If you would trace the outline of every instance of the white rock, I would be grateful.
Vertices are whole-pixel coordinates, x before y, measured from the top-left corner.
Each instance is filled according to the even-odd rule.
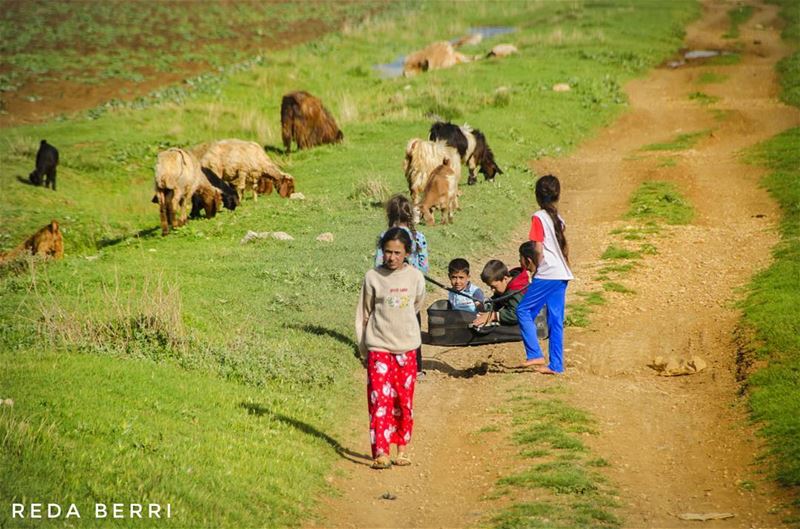
[[[325,232],[316,237],[316,240],[322,242],[332,242],[334,241],[334,237],[333,233],[329,232]]]
[[[299,192],[295,192],[290,195],[290,200],[305,200],[305,197],[303,193]]]
[[[277,240],[290,241],[295,239],[292,236],[285,232],[272,232],[271,237]]]
[[[571,90],[571,88],[569,84],[565,83],[558,83],[553,86],[552,90],[556,92],[566,92]]]

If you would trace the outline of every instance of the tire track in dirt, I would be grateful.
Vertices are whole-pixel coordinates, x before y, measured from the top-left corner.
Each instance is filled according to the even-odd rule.
[[[580,290],[599,290],[600,284],[593,281],[603,250],[614,240],[609,232],[621,226],[629,197],[642,181],[653,179],[674,181],[696,210],[692,225],[668,229],[647,241],[657,247],[658,255],[648,256],[621,281],[636,291],[635,295],[607,294],[609,302],[594,314],[587,329],[567,328],[565,346],[568,372],[559,379],[571,387],[571,403],[591,412],[598,420],[599,435],[587,440],[594,452],[612,463],[605,473],[619,490],[622,517],[628,527],[689,527],[675,515],[685,512],[734,512],[732,520],[705,522],[704,527],[780,527],[787,497],[762,475],[754,461],[761,448],[737,392],[733,335],[739,316],[732,303],[752,275],[769,264],[780,212],[758,183],[763,171],[737,162],[738,151],[800,123],[800,112],[780,104],[774,64],[789,52],[779,37],[777,7],[754,2],[755,15],[740,28],[743,47],[741,64],[660,69],[627,85],[631,110],[568,158],[533,163],[537,174],[552,172],[560,176],[564,190],[561,208],[567,221],[576,279],[568,289],[568,302]],[[499,475],[508,475],[515,466],[516,448],[511,445],[508,418],[496,413],[512,388],[528,382],[537,386],[555,383],[551,379],[531,374],[495,374],[465,378],[452,377],[488,356],[512,366],[524,357],[520,344],[485,347],[480,350],[425,348],[429,378],[417,386],[413,466],[376,473],[365,465],[341,467],[345,472],[329,480],[342,496],[324,501],[322,525],[331,527],[474,527],[490,505],[483,501]],[[728,28],[727,12],[734,3],[706,0],[702,18],[688,28],[686,43],[692,49],[719,49],[731,44],[720,37]],[[692,377],[659,378],[646,365],[655,355],[703,356],[710,368]],[[690,150],[658,154],[641,153],[641,146],[705,129],[714,131]],[[721,98],[712,108],[728,110],[723,121],[687,97],[698,89]],[[366,448],[366,411],[344,444]],[[727,74],[725,82],[700,86],[695,81],[704,70]],[[497,253],[509,262],[516,262],[515,243]],[[658,167],[660,157],[676,158],[675,167]],[[500,432],[475,434],[485,425],[500,425]],[[522,226],[516,239],[525,240],[528,226]],[[754,490],[744,490],[743,483],[754,483]],[[397,499],[380,499],[385,491]]]

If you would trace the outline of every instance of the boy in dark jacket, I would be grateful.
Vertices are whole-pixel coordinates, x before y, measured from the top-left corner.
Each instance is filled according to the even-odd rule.
[[[517,307],[524,294],[524,289],[528,286],[530,279],[528,271],[518,267],[509,271],[505,264],[498,260],[491,260],[486,263],[480,277],[493,291],[492,300],[500,298],[511,292],[517,293],[495,304],[492,312],[484,312],[479,314],[473,322],[473,326],[482,326],[491,322],[498,322],[502,325],[514,325],[518,323],[516,312]]]

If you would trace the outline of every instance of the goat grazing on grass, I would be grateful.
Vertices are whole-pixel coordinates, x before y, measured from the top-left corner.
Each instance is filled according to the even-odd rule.
[[[36,157],[36,168],[29,174],[29,179],[32,184],[37,186],[42,185],[43,176],[46,177],[44,184],[45,187],[51,187],[54,192],[56,189],[56,168],[59,162],[59,151],[53,146],[48,144],[46,140],[41,140],[39,148]]]
[[[442,213],[442,223],[446,224],[451,222],[455,211],[458,207],[457,189],[458,177],[450,166],[450,158],[444,158],[441,165],[432,171],[425,189],[424,199],[421,206],[422,214],[427,224],[432,226],[436,223],[431,209],[438,207]]]
[[[190,152],[177,148],[170,148],[158,154],[154,179],[156,196],[160,209],[162,235],[168,235],[170,227],[174,228],[185,224],[188,216],[188,209],[192,201],[192,197],[199,187],[211,187],[201,170],[199,162]]]
[[[433,141],[444,141],[450,146],[457,150],[462,160],[468,167],[468,185],[474,185],[477,179],[475,173],[476,168],[480,165],[480,172],[484,174],[486,180],[491,180],[498,174],[503,172],[495,162],[493,152],[489,147],[482,132],[465,125],[460,127],[451,123],[437,122],[431,126],[429,139]]]
[[[296,142],[299,150],[305,149],[323,144],[337,143],[343,140],[343,133],[338,127],[335,120],[319,99],[304,91],[297,91],[283,95],[281,107],[281,117],[282,139],[286,153],[290,152],[292,141]]]
[[[407,143],[403,168],[408,184],[414,210],[414,219],[416,223],[419,219],[422,193],[426,186],[432,172],[441,165],[442,160],[446,158],[450,160],[449,164],[455,175],[457,184],[461,169],[459,154],[456,149],[447,145],[443,142],[434,142],[416,138],[411,140]]]
[[[267,155],[262,147],[258,143],[234,139],[228,139],[215,142],[207,150],[200,163],[202,167],[212,172],[223,180],[232,184],[235,188],[241,200],[244,196],[246,189],[252,190],[254,201],[260,191],[269,193],[274,185],[279,189],[294,188],[294,180],[292,176],[282,171]],[[286,199],[289,195],[282,194]]]

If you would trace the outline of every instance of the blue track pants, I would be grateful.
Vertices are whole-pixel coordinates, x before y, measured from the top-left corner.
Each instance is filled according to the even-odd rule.
[[[543,306],[547,305],[547,319],[549,338],[549,369],[556,372],[563,372],[564,368],[563,359],[563,331],[565,304],[565,297],[568,281],[564,280],[534,279],[517,308],[517,316],[526,353],[526,360],[543,358],[543,354],[538,341],[535,322],[535,318]]]

